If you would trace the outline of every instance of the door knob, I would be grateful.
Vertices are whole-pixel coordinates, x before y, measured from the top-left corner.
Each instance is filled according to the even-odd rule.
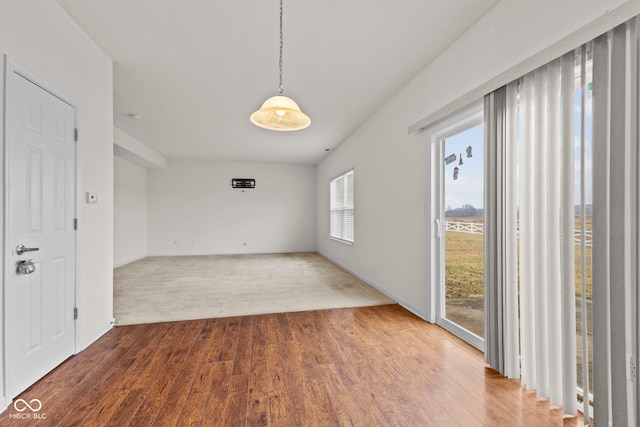
[[[17,263],[17,270],[18,274],[30,274],[34,272],[36,268],[34,264],[31,259],[29,260],[22,260]]]
[[[26,247],[22,244],[21,244],[16,247],[16,253],[17,255],[21,255],[26,252],[38,251],[40,249],[38,248],[28,248]]]

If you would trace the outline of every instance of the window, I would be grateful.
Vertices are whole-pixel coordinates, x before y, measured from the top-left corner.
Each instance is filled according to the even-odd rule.
[[[354,243],[354,171],[351,170],[330,181],[330,237],[343,242],[350,243]]]

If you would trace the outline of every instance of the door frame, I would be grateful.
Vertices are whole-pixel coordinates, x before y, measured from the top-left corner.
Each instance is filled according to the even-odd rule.
[[[14,324],[8,315],[8,302],[4,291],[6,286],[9,270],[7,260],[13,249],[7,237],[7,231],[9,227],[9,201],[7,188],[9,180],[8,129],[11,125],[7,120],[9,106],[7,101],[6,90],[11,81],[10,76],[14,73],[26,79],[40,88],[73,107],[74,111],[74,127],[77,133],[78,123],[79,103],[59,89],[38,77],[16,63],[6,55],[4,55],[4,87],[5,93],[3,122],[4,126],[3,144],[4,170],[2,187],[3,191],[3,251],[2,255],[3,269],[2,279],[3,335],[2,339],[3,353],[3,381],[5,404],[9,405],[15,396],[10,395],[9,372],[11,368],[8,355],[10,349],[9,336],[8,332]],[[74,234],[74,252],[73,256],[75,261],[74,288],[74,306],[79,309],[80,302],[79,275],[79,252],[80,232],[78,227]],[[79,222],[79,207],[80,183],[78,169],[79,149],[78,136],[75,141],[74,170],[74,212],[74,216]],[[73,354],[77,354],[79,350],[80,338],[80,316],[74,321],[74,345]]]
[[[430,205],[428,218],[431,232],[429,242],[428,258],[429,266],[429,295],[431,300],[429,317],[429,321],[436,323],[480,350],[484,352],[484,339],[443,317],[444,311],[443,291],[445,272],[444,244],[446,227],[444,213],[444,162],[443,164],[444,154],[442,141],[453,135],[483,123],[484,107],[483,99],[480,99],[435,125],[428,130],[428,139],[429,145],[427,162],[430,173],[430,182],[428,198]]]

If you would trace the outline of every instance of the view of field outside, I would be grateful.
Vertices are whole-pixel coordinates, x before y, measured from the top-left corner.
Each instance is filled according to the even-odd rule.
[[[448,300],[462,298],[483,298],[484,293],[483,266],[483,244],[484,240],[482,234],[473,234],[463,231],[446,231],[446,241],[447,253],[451,258],[451,262],[447,263],[446,270],[446,297]],[[466,217],[465,221],[470,220]]]
[[[445,233],[445,252],[444,317],[479,336],[484,338],[484,254],[483,215],[484,161],[483,157],[484,139],[484,126],[481,124],[447,138],[444,143],[445,156],[444,199],[446,225],[452,222],[464,223],[454,232],[447,226]],[[481,228],[474,228],[472,224],[478,224]]]
[[[483,218],[471,217],[447,217],[448,228],[446,232],[446,239],[447,255],[452,256],[452,262],[447,264],[447,283],[446,290],[448,299],[482,297],[484,285],[483,270],[483,233],[476,230],[484,230]],[[590,241],[591,229],[591,216],[587,216],[585,221],[587,234],[587,244],[585,248],[586,266],[586,293],[587,299],[591,300],[591,277],[592,273],[591,258],[591,245]],[[575,251],[575,294],[578,298],[581,294],[581,245],[576,244]],[[575,223],[576,237],[576,243],[580,238],[580,218],[576,217]],[[470,226],[474,228],[473,234],[469,230]],[[454,230],[457,226],[458,230]]]

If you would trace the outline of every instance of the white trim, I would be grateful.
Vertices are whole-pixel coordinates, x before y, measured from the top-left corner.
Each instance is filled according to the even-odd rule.
[[[78,347],[76,354],[84,350],[94,343],[104,335],[112,329],[115,324],[115,320],[113,317],[109,322],[105,324],[101,327],[96,330],[88,337],[82,341]]]
[[[331,178],[330,177],[330,182],[335,180],[336,179],[346,175],[351,172],[354,172],[356,168],[352,167],[343,172]]]
[[[484,339],[481,337],[455,323],[451,321],[446,318],[439,318],[437,324],[449,332],[471,345],[484,353]]]
[[[323,257],[356,277],[395,301],[403,307],[420,318],[430,323],[435,323],[428,320],[428,314],[390,292],[381,286],[350,268],[335,260],[329,256],[320,252],[317,252]]]
[[[82,258],[82,251],[79,250],[81,241],[83,223],[81,215],[81,207],[83,202],[81,188],[81,176],[79,169],[82,147],[81,143],[83,135],[79,125],[80,107],[80,103],[75,103],[76,121],[76,129],[78,129],[78,141],[76,141],[75,160],[75,165],[76,173],[75,173],[76,187],[75,218],[77,219],[77,229],[75,234],[76,256],[76,275],[75,306],[79,311],[78,319],[76,319],[75,342],[75,354],[79,353],[79,344],[81,340],[81,326],[83,318],[81,312],[81,295],[80,276],[81,278],[80,270]]]
[[[433,183],[427,187],[426,199],[428,203],[429,208],[426,213],[426,219],[428,222],[429,236],[427,244],[427,256],[425,261],[429,263],[426,285],[429,297],[428,314],[427,318],[431,323],[436,323],[437,317],[437,298],[436,287],[431,285],[438,282],[439,273],[438,269],[431,267],[435,264],[434,260],[438,253],[440,243],[438,237],[438,232],[442,232],[442,225],[438,219],[439,215],[438,208],[439,207],[438,198],[437,185],[439,173],[438,168],[429,167],[433,164],[435,158],[439,157],[439,152],[437,143],[431,142],[428,145],[426,163],[428,166],[429,182]]]
[[[423,129],[427,132],[427,136],[430,142],[434,142],[437,139],[444,139],[468,129],[483,122],[484,112],[484,97],[477,97],[465,105],[450,113],[437,122]]]
[[[9,406],[6,402],[6,400],[4,396],[0,396],[0,414],[2,414]]]
[[[132,258],[126,260],[121,262],[115,263],[113,267],[114,269],[131,263],[137,261],[150,256],[145,254],[146,255],[142,255]]]
[[[279,252],[275,251],[267,251],[259,252],[261,251],[243,252],[195,252],[193,251],[181,253],[150,253],[145,256],[141,258],[154,257],[171,257],[194,256],[212,256],[235,255],[254,255],[277,254],[294,254],[313,253],[317,253],[317,249],[308,249],[310,250],[282,251]]]
[[[443,188],[444,164],[442,160],[444,156],[442,141],[451,136],[483,123],[484,111],[484,104],[483,99],[479,99],[450,115],[428,129],[426,137],[429,142],[427,161],[430,171],[430,184],[427,197],[430,203],[430,207],[427,220],[433,226],[428,248],[429,276],[427,285],[430,298],[429,312],[429,319],[484,352],[484,339],[442,316],[444,301],[441,297],[445,271],[444,258],[444,246],[446,227],[446,219],[444,213],[444,195]]]
[[[435,125],[461,109],[499,88],[511,82],[553,60],[606,32],[640,13],[640,2],[636,0],[629,0],[625,3],[541,51],[465,94],[446,105],[409,126],[408,135],[419,133],[431,126]]]
[[[345,244],[353,245],[355,241],[355,172],[353,168],[330,180],[329,185],[329,238]],[[338,180],[342,179],[343,193],[342,201],[341,202],[342,208],[334,208],[335,194],[334,189]],[[353,225],[351,230],[352,232],[352,240],[346,239],[344,213],[351,210],[352,214],[351,216]],[[334,235],[333,224],[333,212],[343,212],[340,226],[341,236]],[[351,198],[348,197],[349,193],[348,188],[350,182],[352,189],[351,194]],[[350,200],[351,202],[350,206],[346,203]]]
[[[352,246],[354,245],[354,241],[351,241],[332,236],[329,236],[329,240],[337,241],[338,242]]]
[[[11,251],[7,238],[8,214],[8,194],[6,190],[9,174],[7,147],[7,133],[8,135],[6,100],[6,90],[9,78],[14,73],[22,77],[74,108],[74,128],[79,130],[79,121],[78,117],[80,108],[79,102],[49,83],[36,76],[16,63],[6,55],[3,55],[4,59],[5,78],[3,83],[5,88],[5,107],[3,120],[5,124],[3,138],[4,146],[3,150],[4,154],[3,198],[4,202],[3,223],[4,235],[3,248],[3,264],[6,268],[6,257]],[[7,318],[6,297],[2,302],[4,319],[3,330],[3,388],[5,404],[9,389],[9,361],[7,356],[9,352],[8,331],[11,321]],[[79,198],[80,194],[80,182],[78,169],[79,159],[79,137],[75,144],[74,172],[75,176],[75,194],[74,217],[80,222]],[[79,273],[80,257],[79,245],[80,241],[78,229],[75,233],[75,255],[75,306],[78,307],[80,299]],[[81,319],[79,317],[74,323],[74,351],[77,355],[81,327],[80,326]],[[4,293],[5,280],[8,269],[4,269],[2,279],[2,289]]]

